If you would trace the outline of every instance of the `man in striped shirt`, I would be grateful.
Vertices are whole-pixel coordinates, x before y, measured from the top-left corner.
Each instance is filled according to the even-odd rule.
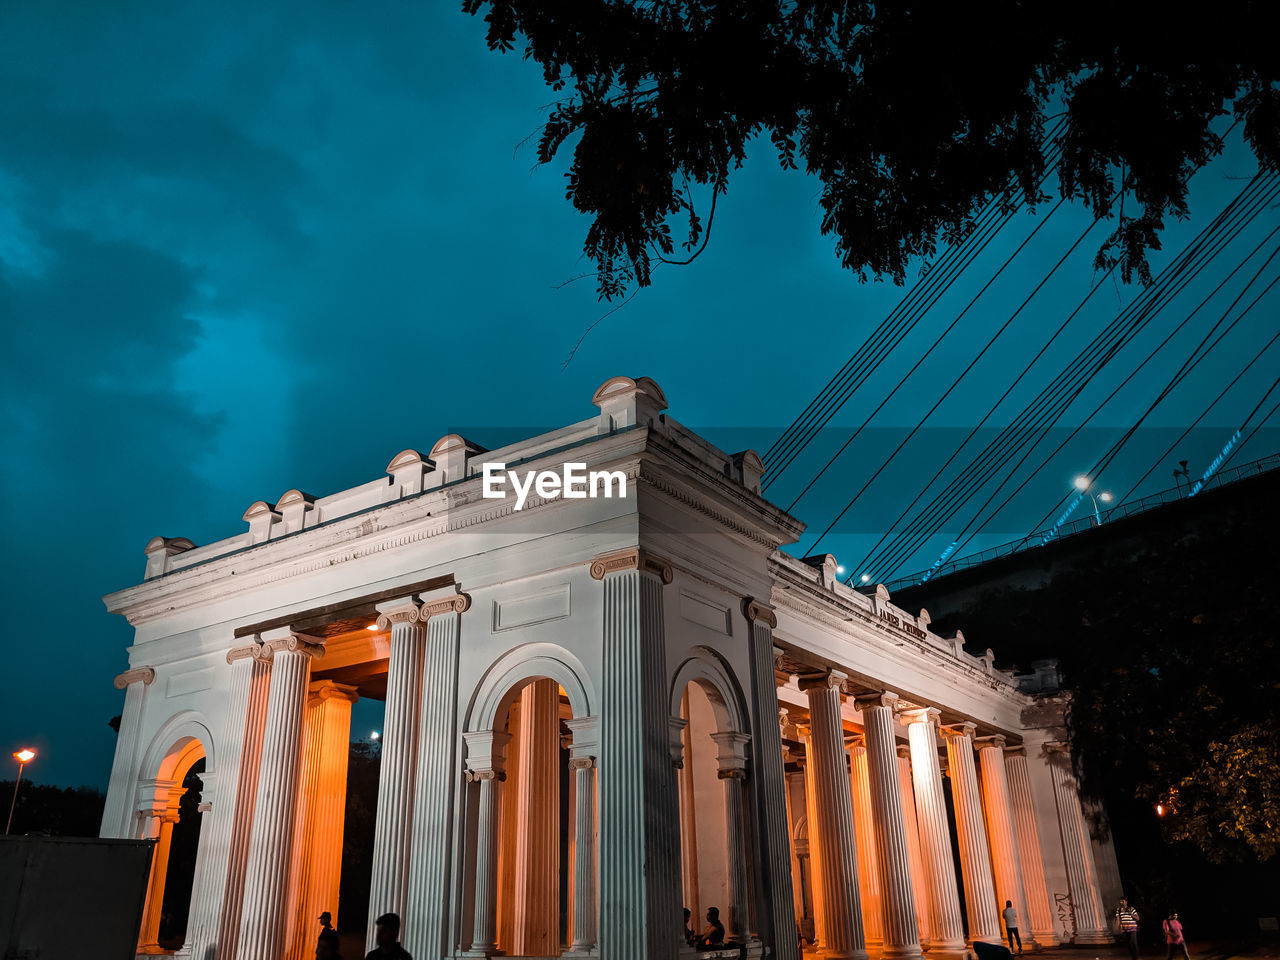
[[[1121,937],[1126,941],[1132,960],[1139,960],[1138,932],[1139,920],[1138,912],[1128,904],[1127,900],[1122,898],[1119,902],[1115,915]]]

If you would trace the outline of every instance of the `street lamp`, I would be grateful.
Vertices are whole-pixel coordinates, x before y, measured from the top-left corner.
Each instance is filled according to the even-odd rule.
[[[8,835],[11,826],[13,814],[24,767],[29,762],[36,757],[36,752],[28,747],[12,753],[13,758],[18,761],[19,768],[5,830],[5,835]]]
[[[1089,477],[1082,475],[1075,478],[1074,486],[1083,493],[1088,493],[1092,501],[1095,515],[1095,525],[1101,525],[1100,511],[1098,505],[1099,501],[1110,504],[1114,498],[1110,492],[1102,491],[1095,497],[1091,490],[1092,481]]]

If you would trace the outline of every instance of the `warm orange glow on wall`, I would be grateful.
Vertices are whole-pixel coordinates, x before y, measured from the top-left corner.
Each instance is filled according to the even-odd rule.
[[[28,748],[23,749],[15,752],[11,755],[21,763],[25,764],[36,757],[36,752]]]

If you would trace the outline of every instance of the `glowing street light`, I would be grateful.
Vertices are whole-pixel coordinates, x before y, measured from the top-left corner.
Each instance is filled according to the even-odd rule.
[[[18,776],[15,782],[14,790],[5,830],[5,835],[8,835],[11,826],[13,814],[24,767],[29,762],[37,756],[36,752],[29,748],[24,748],[12,753],[13,758],[18,761]]]
[[[846,571],[844,565],[837,564],[836,569],[836,575],[843,575]]]
[[[1092,481],[1088,476],[1082,475],[1076,477],[1074,481],[1075,488],[1083,493],[1088,493],[1092,501],[1095,515],[1095,525],[1102,524],[1098,502],[1111,503],[1114,498],[1110,492],[1103,491],[1095,496],[1091,491]]]
[[[864,583],[869,583],[871,579],[871,575],[864,573],[861,577],[861,581]]]
[[[370,735],[370,740],[376,741],[380,739],[380,735],[379,731],[374,730]]]

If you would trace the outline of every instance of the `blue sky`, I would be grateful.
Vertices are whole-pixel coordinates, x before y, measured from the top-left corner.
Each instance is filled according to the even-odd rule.
[[[905,293],[843,273],[819,225],[816,182],[778,169],[768,143],[757,149],[720,204],[710,249],[690,268],[658,270],[654,286],[593,329],[566,368],[572,346],[602,311],[590,280],[558,286],[587,269],[579,254],[586,223],[563,199],[563,168],[536,168],[528,139],[552,97],[533,65],[485,49],[482,24],[448,4],[410,3],[224,4],[6,4],[0,18],[0,432],[9,687],[0,710],[0,748],[32,743],[43,750],[33,777],[47,783],[105,785],[115,738],[107,724],[123,701],[109,680],[125,666],[130,627],[105,613],[99,597],[141,577],[143,544],[157,533],[207,542],[240,531],[243,508],[296,486],[320,495],[377,477],[393,453],[460,429],[484,444],[589,417],[591,391],[612,374],[652,375],[667,392],[673,416],[729,448],[766,447]],[[821,549],[858,555],[940,464],[1092,282],[1097,230],[1040,294],[883,476]],[[1063,209],[874,422],[872,429],[801,502],[795,512],[820,531],[1089,222],[1080,210]],[[1160,388],[1230,299],[1171,344],[970,548],[1024,534]],[[851,427],[869,412],[1035,224],[1025,216],[1010,226],[883,365],[772,492],[785,507]],[[1176,435],[1276,329],[1277,299],[1265,299],[1157,412],[1152,424]],[[994,419],[1007,421],[1134,293],[1116,284],[1098,295]],[[1256,170],[1250,154],[1236,143],[1194,182],[1191,220],[1170,230],[1164,258],[1204,225]],[[1275,377],[1275,357],[1264,357],[1180,450],[1195,470],[1208,462]],[[1081,397],[1064,422],[1076,424],[1178,319],[1176,304]],[[1120,490],[1141,474],[1173,435],[1152,430],[1138,435],[1104,480]],[[941,528],[899,573],[924,566],[950,541]],[[1245,254],[1278,220],[1273,206],[1233,248]],[[1274,452],[1275,432],[1264,430],[1235,462]],[[1144,490],[1171,485],[1162,465]],[[1214,284],[1240,257],[1220,261]]]

